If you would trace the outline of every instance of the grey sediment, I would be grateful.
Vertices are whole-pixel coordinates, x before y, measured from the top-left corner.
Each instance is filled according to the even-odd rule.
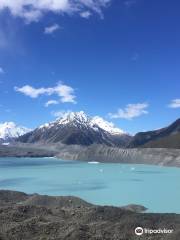
[[[98,145],[94,144],[89,146],[74,145],[54,144],[15,144],[8,146],[0,146],[0,157],[54,157],[54,156],[63,160],[70,160],[93,161],[103,162],[118,163],[144,164],[150,164],[155,165],[176,167],[180,167],[180,149],[158,148],[137,148],[131,149],[114,147],[110,147],[103,145]]]

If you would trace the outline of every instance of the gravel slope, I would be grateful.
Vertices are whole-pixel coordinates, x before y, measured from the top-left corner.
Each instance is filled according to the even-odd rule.
[[[10,191],[0,191],[0,239],[3,240],[83,240],[156,240],[180,240],[180,215],[172,214],[155,214],[139,213],[135,211],[140,209],[140,206],[129,207],[125,208],[94,206],[78,198],[70,197],[52,197],[36,195],[27,195],[23,193]],[[145,234],[139,237],[134,234],[134,229],[138,226],[155,229],[163,228],[174,229],[173,234]]]

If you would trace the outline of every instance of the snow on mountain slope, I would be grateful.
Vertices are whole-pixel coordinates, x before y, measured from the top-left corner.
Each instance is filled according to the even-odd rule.
[[[75,125],[78,124],[89,125],[91,119],[82,111],[78,112],[68,112],[65,114],[64,115],[62,118],[58,119],[58,124],[63,124],[74,123]]]
[[[127,145],[131,139],[131,137],[119,128],[115,128],[113,124],[106,121],[102,118],[98,117],[90,117],[82,111],[78,112],[68,112],[64,114],[60,118],[53,122],[47,123],[37,128],[33,131],[22,136],[18,138],[18,142],[29,143],[61,143],[69,145],[85,145],[87,146],[93,144],[102,144],[110,146],[119,146],[123,147]]]
[[[60,125],[72,124],[76,126],[85,126],[93,129],[98,131],[98,128],[100,128],[105,131],[113,135],[119,134],[118,135],[126,134],[126,132],[125,132],[119,128],[115,127],[113,123],[111,122],[109,122],[98,116],[92,117],[87,116],[83,111],[79,111],[81,112],[69,112],[65,113],[63,117],[60,118],[53,122],[44,124],[45,125],[40,126],[40,128],[48,128],[52,127],[57,124]]]
[[[7,141],[13,138],[19,137],[20,136],[32,130],[29,129],[24,127],[18,126],[13,122],[6,122],[4,123],[0,123],[0,140],[3,141]]]
[[[116,128],[112,122],[109,122],[98,116],[96,116],[92,118],[90,124],[91,122],[92,127],[96,125],[102,129],[108,132],[109,133],[114,135],[115,134],[119,134],[119,135],[123,134],[127,134],[124,131],[118,128]]]

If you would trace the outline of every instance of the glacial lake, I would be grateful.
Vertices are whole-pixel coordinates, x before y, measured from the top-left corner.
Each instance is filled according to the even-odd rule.
[[[91,163],[75,161],[63,161],[58,159],[52,158],[0,158],[0,189],[5,189],[21,191],[28,193],[34,193],[63,196],[70,195],[79,197],[87,201],[95,204],[121,206],[131,204],[136,204],[143,205],[148,208],[148,212],[167,212],[180,213],[180,168],[175,168],[155,166],[130,164],[95,163]]]

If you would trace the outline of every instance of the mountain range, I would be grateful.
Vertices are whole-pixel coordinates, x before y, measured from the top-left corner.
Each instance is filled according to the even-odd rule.
[[[180,119],[177,119],[176,121],[171,124],[167,127],[152,131],[142,132],[136,134],[132,139],[128,147],[133,148],[141,147],[158,148],[180,148]]]
[[[4,123],[0,123],[0,143],[3,144],[8,144],[9,140],[11,142],[15,140],[15,138],[17,138],[22,135],[26,134],[28,132],[32,130],[25,127],[19,126],[18,126],[13,122],[6,122]]]
[[[109,122],[98,116],[90,117],[82,111],[78,112],[70,112],[66,114],[62,117],[53,122],[47,123],[31,131],[31,130],[24,127],[20,127],[16,125],[12,122],[0,124],[0,143],[6,144],[8,142],[17,141],[15,142],[34,144],[34,143],[47,144],[52,144],[61,143],[67,145],[74,145],[89,146],[93,144],[101,144],[107,146],[113,147],[128,148],[180,148],[180,119],[178,119],[167,127],[157,130],[137,133],[134,137],[120,129],[115,127],[113,123]]]
[[[99,117],[90,117],[86,115],[83,111],[79,112],[71,112],[66,114],[62,117],[53,122],[47,123],[24,135],[18,138],[18,141],[25,143],[51,143],[49,144],[56,143],[61,143],[69,145],[81,145],[88,146],[92,144],[103,144],[109,146],[114,146],[123,147],[127,145],[131,140],[131,136],[126,133],[122,130],[118,128],[114,127],[113,123],[110,123]]]

